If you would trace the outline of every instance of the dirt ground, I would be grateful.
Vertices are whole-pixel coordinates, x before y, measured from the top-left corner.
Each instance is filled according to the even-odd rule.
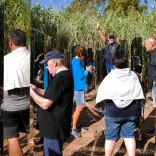
[[[86,104],[87,106],[82,113],[81,120],[83,125],[87,126],[90,130],[83,132],[81,132],[81,138],[79,138],[69,137],[64,144],[63,149],[63,156],[103,156],[104,154],[104,145],[105,137],[104,132],[105,128],[103,112],[100,112],[94,109],[96,93],[98,91],[95,89],[90,92],[90,93],[86,94]],[[144,116],[142,113],[142,118],[141,131],[140,135],[136,135],[136,137],[137,147],[136,156],[156,156],[156,137],[148,134],[147,133],[149,130],[155,128],[155,114],[151,99],[151,93],[148,93],[147,96],[145,105],[144,110]],[[24,156],[43,156],[43,145],[36,145],[32,143],[28,144],[27,146],[26,136],[22,133],[20,140],[24,152]],[[116,156],[126,156],[126,150],[122,138],[120,138],[117,142],[113,155]],[[31,119],[31,138],[37,140],[39,137],[38,131],[34,128],[33,127],[33,122],[35,122],[35,120]],[[5,140],[4,143],[4,156],[8,156],[7,148],[8,150],[8,147]]]

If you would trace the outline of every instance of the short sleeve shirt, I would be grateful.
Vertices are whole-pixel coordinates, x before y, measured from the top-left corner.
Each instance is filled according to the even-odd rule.
[[[70,133],[71,127],[72,108],[73,106],[73,91],[74,93],[73,79],[70,72],[68,70],[66,71],[62,71],[56,74],[52,79],[46,91],[45,90],[44,98],[47,99],[48,99],[54,102],[51,107],[47,110],[42,110],[44,109],[40,108],[40,113],[39,120],[40,126],[39,128],[41,136],[46,137],[44,138],[57,139],[59,136],[58,128],[58,124],[60,125],[62,129],[65,136],[66,137],[68,137]]]

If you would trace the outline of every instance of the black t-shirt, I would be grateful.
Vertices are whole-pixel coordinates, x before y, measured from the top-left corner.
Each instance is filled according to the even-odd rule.
[[[71,125],[72,110],[73,104],[73,94],[74,92],[73,79],[69,70],[65,71],[62,71],[56,74],[52,79],[46,91],[45,90],[44,98],[48,99],[54,102],[52,106],[47,110],[42,110],[44,109],[40,108],[40,117],[39,121],[40,127],[39,126],[40,135],[46,138],[52,139],[56,139],[61,138],[60,133],[60,131],[63,132],[64,136],[67,137],[70,135]]]
[[[148,80],[150,89],[151,89],[153,85],[153,81],[156,81],[156,49],[154,49],[154,50],[150,52],[150,60],[148,70]]]
[[[134,71],[138,73],[139,74],[143,73],[142,72],[142,65],[136,65],[138,66],[134,66]]]

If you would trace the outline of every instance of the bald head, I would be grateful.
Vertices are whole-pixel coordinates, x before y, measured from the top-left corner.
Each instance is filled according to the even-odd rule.
[[[148,37],[145,42],[145,45],[146,51],[150,51],[149,52],[154,50],[155,48],[156,50],[156,38],[154,37]]]
[[[153,45],[156,45],[156,38],[154,37],[150,37],[145,40],[149,42]]]

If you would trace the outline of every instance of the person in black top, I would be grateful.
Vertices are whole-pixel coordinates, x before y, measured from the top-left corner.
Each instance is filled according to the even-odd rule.
[[[37,68],[37,72],[38,71],[36,76],[33,82],[35,85],[36,86],[43,89],[44,83],[43,85],[44,81],[43,83],[44,73],[44,68],[43,64],[40,64],[40,62],[44,59],[44,55],[42,52],[41,55],[40,53],[34,61],[35,65],[35,71]],[[39,129],[39,106],[37,105],[35,105],[36,115],[36,126],[35,126],[38,131]],[[37,145],[39,144],[43,144],[43,138],[42,136],[38,139],[40,140],[35,140],[35,144]]]
[[[156,115],[156,38],[152,37],[150,37],[146,39],[145,44],[146,51],[150,52],[149,53],[149,57],[150,59],[148,69],[148,79],[149,87],[152,91],[153,105],[153,106],[155,110],[155,117]],[[155,123],[155,130],[150,130],[150,134],[151,133],[155,135],[156,135],[156,121]]]
[[[141,83],[142,81],[142,65],[140,64],[140,60],[139,56],[134,56],[133,59],[133,70],[138,76]]]
[[[61,156],[62,154],[62,148],[64,140],[70,135],[71,125],[72,112],[73,102],[73,95],[74,91],[73,80],[72,76],[69,70],[65,67],[64,62],[64,61],[60,52],[55,50],[51,50],[53,51],[48,52],[45,57],[43,61],[39,62],[42,63],[46,63],[47,61],[47,68],[49,72],[53,77],[50,82],[48,88],[45,90],[35,87],[37,86],[31,85],[30,90],[30,95],[36,103],[36,104],[40,106],[40,110],[39,123],[40,127],[39,128],[40,135],[44,137],[44,148],[45,156]]]
[[[152,37],[150,37],[146,39],[145,45],[146,51],[148,51],[150,54],[150,60],[148,70],[148,74],[149,88],[152,89],[153,105],[155,108],[156,106],[156,38]]]
[[[34,80],[35,85],[41,88],[43,88],[43,83],[44,73],[44,69],[43,64],[40,64],[40,63],[44,58],[44,54],[42,53],[38,55],[36,59],[35,61],[34,59],[35,67],[38,67],[38,71],[36,76]]]
[[[113,68],[114,70],[114,66],[112,62],[113,58],[116,54],[121,52],[121,48],[119,44],[115,42],[115,36],[113,34],[109,35],[108,41],[100,29],[98,25],[97,28],[97,29],[101,39],[104,43],[106,45],[104,58],[106,65],[107,74],[108,74],[110,73]]]
[[[134,71],[139,74],[143,73],[142,72],[142,65],[140,64],[140,60],[139,56],[134,56],[134,66],[133,71]]]

